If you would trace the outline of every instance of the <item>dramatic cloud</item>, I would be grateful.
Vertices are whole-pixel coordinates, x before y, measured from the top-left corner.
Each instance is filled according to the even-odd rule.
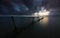
[[[46,7],[47,8],[60,8],[60,0],[43,0],[42,5]]]
[[[0,3],[0,8],[1,6],[0,13],[1,11],[0,15],[1,14],[3,13],[4,14],[30,14],[35,13],[38,9],[39,8],[41,7],[42,0],[1,0]]]

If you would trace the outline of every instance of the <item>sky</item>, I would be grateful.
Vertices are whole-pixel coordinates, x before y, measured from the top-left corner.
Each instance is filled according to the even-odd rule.
[[[59,8],[60,8],[60,0],[1,0],[0,3],[0,11],[1,13],[0,14],[32,14],[38,11],[39,11],[39,10],[42,6],[46,8],[46,9]]]
[[[60,8],[60,0],[43,0],[44,4],[43,2],[43,6],[45,6],[47,8]]]

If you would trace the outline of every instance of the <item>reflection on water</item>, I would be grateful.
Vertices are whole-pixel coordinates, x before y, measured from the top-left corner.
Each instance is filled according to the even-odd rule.
[[[40,23],[40,24],[45,25],[49,24],[48,23],[48,17],[43,17],[45,18],[41,20]]]

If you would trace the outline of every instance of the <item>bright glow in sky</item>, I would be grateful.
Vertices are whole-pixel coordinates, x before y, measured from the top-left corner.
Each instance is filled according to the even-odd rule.
[[[49,15],[50,12],[45,9],[43,11],[39,11],[39,16]]]
[[[46,9],[42,10],[33,14],[36,16],[40,15],[39,16],[49,15],[50,11],[48,11]]]
[[[43,7],[40,8],[42,9],[38,12],[34,13],[35,16],[45,16],[50,14],[50,11],[48,11]]]

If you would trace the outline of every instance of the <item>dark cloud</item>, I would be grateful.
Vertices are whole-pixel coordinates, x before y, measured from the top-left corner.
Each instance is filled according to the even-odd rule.
[[[47,7],[52,8],[60,8],[60,0],[43,0],[42,5],[46,7],[47,9]]]
[[[1,0],[0,3],[0,7],[1,7],[0,11],[1,13],[0,14],[31,14],[36,12],[37,11],[37,7],[39,7],[40,8],[42,0]]]

